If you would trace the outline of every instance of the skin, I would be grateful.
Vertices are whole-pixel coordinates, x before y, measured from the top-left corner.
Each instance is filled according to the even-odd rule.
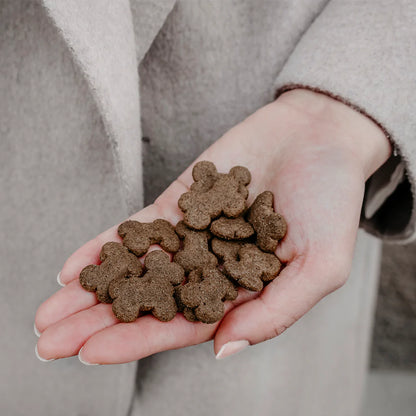
[[[220,172],[228,172],[233,165],[245,165],[252,173],[249,203],[265,189],[274,192],[276,209],[284,216],[288,224],[288,232],[275,253],[286,265],[281,275],[259,294],[240,289],[237,300],[226,303],[226,314],[220,322],[211,325],[188,322],[180,313],[170,322],[160,322],[151,316],[144,316],[131,323],[119,323],[112,313],[110,305],[97,303],[95,295],[82,289],[78,281],[79,274],[83,267],[96,262],[102,245],[108,241],[121,241],[117,234],[117,225],[104,232],[77,250],[65,263],[61,272],[61,281],[66,285],[43,303],[36,312],[35,325],[41,333],[38,343],[38,354],[45,359],[62,358],[78,354],[82,346],[82,359],[90,363],[111,364],[137,360],[157,352],[202,343],[213,339],[215,354],[229,341],[247,340],[252,345],[279,335],[292,325],[324,297],[342,286],[347,280],[351,267],[366,179],[387,160],[391,152],[390,144],[381,129],[368,118],[345,105],[324,95],[300,89],[284,93],[274,102],[260,109],[229,131],[202,154],[197,160],[212,160]],[[150,222],[157,218],[165,218],[175,224],[183,217],[177,206],[178,197],[192,184],[191,165],[154,203],[131,217],[136,220]]]

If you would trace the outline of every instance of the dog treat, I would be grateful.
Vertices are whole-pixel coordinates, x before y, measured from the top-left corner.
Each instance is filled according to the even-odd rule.
[[[264,251],[272,253],[276,250],[279,241],[285,236],[287,228],[286,222],[282,216],[274,211],[273,206],[273,193],[269,191],[266,191],[257,196],[257,197],[249,209],[247,217],[249,222],[251,223],[257,234],[256,244]]]
[[[254,230],[251,224],[245,221],[243,217],[234,218],[220,217],[219,219],[212,221],[210,229],[211,233],[218,237],[228,240],[240,240],[248,238],[254,234]]]
[[[214,238],[211,243],[212,250],[218,258],[218,259],[223,261],[232,260],[236,260],[238,257],[238,253],[240,249],[245,243],[240,241],[226,241],[216,238]]]
[[[235,300],[237,296],[237,291],[235,287],[218,269],[206,267],[202,269],[202,280],[189,282],[182,286],[178,294],[181,303],[187,308],[191,309],[193,313],[192,315],[188,309],[186,317],[193,321],[195,317],[199,321],[210,324],[219,321],[224,316],[224,300]]]
[[[174,286],[181,284],[184,279],[184,270],[179,264],[171,262],[169,255],[159,250],[149,253],[146,257],[144,263],[147,270],[143,277],[134,277],[113,281],[111,283],[109,289],[110,296],[114,299],[112,308],[115,315],[121,322],[131,322],[137,319],[140,313],[149,311],[158,319],[162,321],[168,321],[174,318],[177,311],[177,307],[174,297]]]
[[[175,288],[175,299],[178,307],[178,311],[183,313],[184,317],[189,321],[193,322],[198,321],[193,310],[182,303],[181,298],[181,292],[186,285],[181,285],[176,287]],[[202,281],[202,269],[198,268],[191,271],[188,276],[187,283],[198,283]]]
[[[210,238],[210,234],[208,230],[202,231],[196,231],[189,228],[185,225],[183,221],[180,221],[175,228],[177,234],[184,240],[183,249],[176,253],[174,257],[174,261],[181,265],[187,273],[197,268],[201,268],[207,266],[215,267],[218,262],[216,256],[212,253],[209,250],[208,242]]]
[[[108,242],[102,247],[100,255],[101,265],[87,265],[81,272],[79,278],[81,286],[88,291],[95,291],[98,301],[111,304],[112,300],[108,292],[108,288],[111,281],[115,279],[118,280],[128,276],[141,276],[143,267],[139,260],[134,254],[130,253],[126,247],[119,243],[113,242]]]
[[[181,195],[178,204],[185,217],[175,227],[163,218],[149,223],[128,220],[118,227],[118,233],[123,240],[123,244],[110,242],[103,246],[100,256],[101,264],[86,266],[80,274],[81,285],[87,290],[96,292],[97,299],[102,302],[111,303],[114,314],[121,322],[132,322],[148,311],[161,321],[170,321],[179,310],[189,322],[199,321],[210,324],[221,320],[224,315],[224,301],[237,299],[237,285],[252,291],[261,291],[266,283],[276,278],[282,267],[279,258],[274,253],[280,240],[284,237],[287,227],[284,218],[274,211],[272,192],[266,191],[258,195],[250,208],[246,203],[251,175],[246,167],[234,166],[227,174],[219,173],[212,162],[203,161],[195,164],[192,173],[194,181],[189,191]],[[159,250],[148,253],[151,244],[159,244],[164,251]],[[147,253],[143,267],[139,258]],[[166,252],[175,253],[172,262]]]
[[[118,227],[118,233],[123,239],[123,245],[127,247],[132,252],[139,257],[144,255],[152,244],[160,244],[163,250],[170,252],[177,252],[180,247],[180,242],[178,237],[175,233],[174,228],[169,222],[163,219],[158,219],[150,223],[143,223],[136,221],[130,220],[123,223]]]
[[[191,186],[190,191],[182,194],[177,204],[184,213],[184,220],[185,224],[192,228],[199,230],[206,229],[210,224],[212,219],[218,217],[223,213],[226,217],[235,218],[242,214],[246,208],[246,200],[248,196],[248,191],[246,187],[250,182],[251,176],[247,168],[239,166],[233,167],[228,174],[224,174],[218,173],[215,166],[212,162],[205,161],[196,163],[193,169],[193,177],[195,181]]]
[[[273,280],[279,273],[281,268],[281,264],[279,260],[274,254],[261,251],[256,245],[248,243],[231,242],[214,239],[212,242],[212,249],[217,256],[224,260],[223,266],[224,272],[241,286],[247,289],[255,291],[259,291],[263,289],[263,282],[267,282]]]

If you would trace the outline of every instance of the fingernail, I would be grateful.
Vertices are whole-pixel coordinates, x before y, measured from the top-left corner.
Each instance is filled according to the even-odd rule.
[[[78,355],[79,361],[85,365],[98,365],[98,363],[91,363],[82,358],[82,353],[83,347],[82,347],[79,352]]]
[[[237,353],[241,351],[250,345],[248,341],[246,340],[241,340],[237,341],[232,341],[227,343],[222,346],[216,357],[217,360],[222,359]]]
[[[66,285],[62,283],[60,279],[61,272],[59,272],[57,276],[57,281],[60,286],[64,287]]]
[[[39,360],[43,362],[48,362],[56,360],[54,359],[46,359],[41,357],[38,352],[38,348],[36,344],[35,348],[35,352],[36,356]]]
[[[34,332],[37,337],[40,337],[41,333],[40,332],[37,328],[35,322],[34,324]]]

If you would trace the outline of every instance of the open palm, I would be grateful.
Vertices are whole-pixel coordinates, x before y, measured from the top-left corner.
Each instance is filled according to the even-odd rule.
[[[301,113],[290,105],[278,101],[263,108],[232,129],[197,159],[213,161],[220,172],[228,172],[233,165],[244,165],[252,172],[249,203],[265,189],[274,192],[276,210],[284,216],[288,224],[288,232],[275,252],[286,266],[278,277],[259,294],[240,289],[238,298],[233,302],[226,302],[226,314],[222,320],[214,324],[192,323],[179,314],[170,322],[161,322],[150,315],[143,316],[131,323],[120,323],[113,315],[111,305],[98,303],[95,294],[85,291],[79,284],[79,273],[86,265],[97,262],[102,245],[108,241],[121,241],[115,226],[104,232],[76,251],[65,263],[60,278],[65,286],[43,303],[37,311],[35,323],[41,334],[38,343],[38,354],[45,359],[62,358],[78,354],[81,348],[82,359],[90,363],[110,364],[133,361],[164,350],[180,348],[214,339],[214,348],[216,353],[227,343],[233,341],[255,344],[280,334],[303,315],[323,297],[343,285],[349,275],[363,196],[365,180],[375,167],[363,167],[362,155],[355,153],[348,141],[354,139],[339,131],[338,124],[324,123],[314,115]],[[175,224],[183,217],[176,203],[181,194],[187,191],[192,182],[192,165],[152,204],[130,218],[148,223],[157,218],[164,218]],[[381,161],[387,156],[378,156]],[[388,145],[384,151],[388,156]]]

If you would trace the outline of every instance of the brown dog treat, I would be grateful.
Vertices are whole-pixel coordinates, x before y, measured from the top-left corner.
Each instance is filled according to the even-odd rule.
[[[285,236],[287,229],[286,223],[283,217],[274,211],[273,206],[273,193],[269,191],[266,191],[257,196],[257,197],[249,209],[247,217],[249,222],[251,223],[257,234],[256,244],[264,251],[272,253],[276,250],[279,241]]]
[[[191,322],[197,322],[198,320],[193,310],[193,309],[185,307],[183,311],[184,318]]]
[[[167,221],[162,219],[158,219],[150,223],[143,223],[136,221],[130,220],[123,223],[118,227],[118,233],[123,239],[123,243],[131,252],[140,257],[144,255],[152,244],[160,244],[163,250],[170,252],[177,252],[180,247],[180,243],[172,225]]]
[[[206,192],[211,189],[214,184],[219,178],[219,174],[215,166],[212,162],[206,161],[202,161],[195,164],[193,168],[192,175],[195,182],[190,187],[191,191],[200,192]]]
[[[240,240],[248,238],[254,234],[254,230],[250,223],[246,222],[243,217],[239,217],[234,219],[224,217],[220,217],[220,218],[212,222],[210,229],[211,233],[218,237],[228,240]]]
[[[195,269],[207,266],[215,267],[218,262],[216,256],[209,251],[208,242],[210,238],[210,234],[209,231],[196,231],[189,228],[185,225],[183,221],[180,221],[175,228],[176,232],[184,241],[184,245],[183,249],[176,253],[174,257],[174,261],[181,265],[187,273]]]
[[[133,277],[126,279],[112,281],[109,288],[110,296],[114,299],[112,308],[115,315],[121,322],[131,322],[137,319],[140,313],[149,311],[158,319],[162,321],[168,321],[174,318],[177,311],[177,307],[174,297],[174,285],[180,285],[184,279],[184,270],[180,265],[170,262],[170,256],[162,251],[158,250],[148,254],[145,259],[145,266],[147,271],[143,277]]]
[[[228,174],[222,174],[217,172],[215,165],[212,162],[205,161],[196,163],[193,169],[193,177],[195,181],[192,185],[189,192],[182,194],[177,204],[184,213],[184,222],[190,227],[198,230],[202,230],[208,227],[213,219],[223,214],[228,217],[233,218],[237,217],[243,213],[246,207],[245,203],[248,195],[248,191],[246,187],[250,182],[251,176],[247,168],[239,166],[233,167]]]
[[[223,265],[225,273],[237,282],[241,286],[249,290],[256,291],[261,291],[264,285],[263,282],[267,282],[276,278],[280,271],[281,267],[281,263],[275,254],[262,252],[256,245],[250,244],[244,244],[238,252],[238,258],[226,260]]]
[[[139,277],[142,273],[143,267],[139,260],[134,254],[130,253],[126,247],[119,243],[113,242],[107,242],[102,248],[100,255],[101,265],[90,265],[85,267],[81,272],[79,278],[82,287],[89,291],[95,291],[98,301],[111,304],[112,300],[108,292],[108,288],[111,281],[115,279],[118,280],[128,276],[134,276]]]
[[[224,241],[217,239],[213,239],[212,244],[212,249],[217,256],[224,261],[223,266],[224,272],[241,286],[247,289],[255,291],[260,291],[263,287],[263,283],[274,279],[279,273],[281,268],[281,264],[279,260],[274,254],[261,251],[256,245],[247,243]]]
[[[238,294],[235,287],[218,269],[206,267],[202,271],[202,281],[198,282],[189,282],[182,287],[179,294],[180,300],[184,306],[192,310],[194,315],[185,315],[186,318],[194,319],[194,317],[199,321],[210,324],[219,321],[224,316],[224,300],[235,300]]]
[[[193,309],[187,307],[182,303],[181,298],[181,292],[186,285],[182,285],[175,288],[175,299],[178,307],[178,311],[183,313],[185,318],[189,321],[194,322],[198,320],[195,315]],[[198,283],[202,281],[202,269],[195,269],[190,272],[187,279],[187,283]]]
[[[226,241],[214,238],[211,243],[212,250],[219,259],[223,261],[232,260],[237,260],[238,256],[239,249],[246,243],[238,241]]]

